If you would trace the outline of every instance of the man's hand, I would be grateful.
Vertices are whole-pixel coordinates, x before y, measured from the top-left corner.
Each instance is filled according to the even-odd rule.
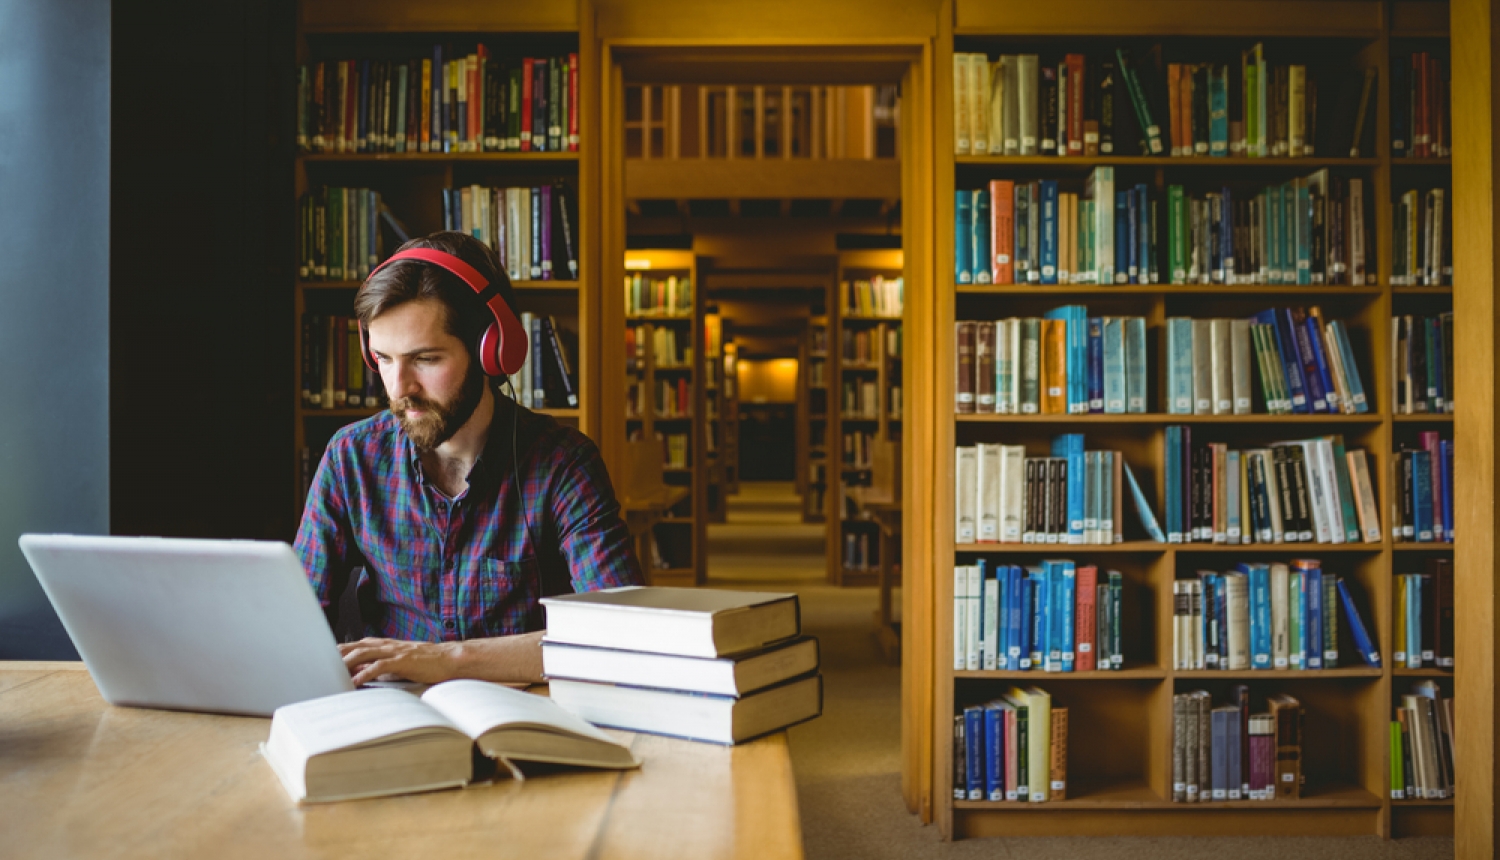
[[[419,683],[432,684],[458,677],[457,651],[462,642],[431,643],[375,638],[366,638],[356,642],[337,645],[356,686],[380,679],[387,675]]]

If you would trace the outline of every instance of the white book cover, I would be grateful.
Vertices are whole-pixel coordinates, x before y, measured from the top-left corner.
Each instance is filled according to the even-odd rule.
[[[1000,462],[1000,529],[999,540],[1004,543],[1020,543],[1023,539],[1025,484],[1025,449],[1023,445],[1001,445]]]
[[[977,532],[977,490],[978,452],[974,446],[961,446],[956,448],[955,485],[956,489],[955,510],[956,531],[955,542],[959,544],[975,543]]]
[[[967,659],[968,581],[968,567],[960,565],[954,567],[954,595],[953,606],[954,656],[953,667],[956,672],[966,670]]]
[[[1039,125],[1038,102],[1039,76],[1039,57],[1033,54],[1025,54],[1017,56],[1017,66],[1020,121],[1020,155],[1036,155],[1039,147]]]
[[[953,80],[955,133],[955,152],[959,155],[970,154],[971,144],[969,100],[969,92],[971,76],[968,68],[969,62],[969,54],[956,52],[953,56]]]
[[[983,600],[982,613],[982,646],[981,665],[984,670],[995,670],[998,664],[999,628],[999,582],[996,576],[990,575],[982,579]]]
[[[1233,319],[1231,323],[1231,342],[1233,415],[1252,414],[1252,386],[1250,320],[1246,319]]]
[[[1303,453],[1303,465],[1313,522],[1313,539],[1319,543],[1333,543],[1329,519],[1328,490],[1323,470],[1320,463],[1320,455],[1314,440],[1300,440],[1293,444],[1301,448]]]
[[[1270,565],[1273,669],[1284,669],[1289,667],[1289,610],[1290,606],[1289,595],[1290,574],[1286,563],[1275,562]]]
[[[980,643],[983,617],[981,568],[975,565],[966,567],[967,584],[966,597],[966,669],[977,670],[981,668],[981,654]]]
[[[1001,500],[1001,446],[997,444],[978,443],[976,457],[977,465],[976,542],[997,542],[1000,538]]]
[[[969,57],[969,98],[965,107],[969,115],[969,123],[971,143],[970,152],[975,155],[984,155],[989,151],[988,132],[989,126],[985,116],[985,108],[990,100],[990,85],[989,66],[986,53],[971,53]]]
[[[1347,533],[1343,519],[1343,509],[1339,491],[1339,484],[1334,451],[1331,438],[1321,437],[1309,442],[1317,451],[1318,455],[1317,459],[1321,473],[1324,492],[1325,512],[1329,527],[1331,542],[1337,544],[1346,543]]]

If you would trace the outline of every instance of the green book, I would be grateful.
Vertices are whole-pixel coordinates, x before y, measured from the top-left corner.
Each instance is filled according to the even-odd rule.
[[[1115,51],[1119,68],[1125,81],[1131,102],[1137,117],[1141,138],[1141,151],[1143,155],[1158,156],[1163,155],[1164,151],[1159,127],[1152,118],[1147,97],[1143,89],[1133,61],[1125,49],[1120,48]]]
[[[1245,144],[1245,155],[1252,157],[1259,157],[1263,154],[1259,145],[1259,93],[1257,80],[1259,69],[1255,62],[1255,50],[1242,52],[1242,68],[1244,120],[1243,124]]]
[[[1110,653],[1114,669],[1120,669],[1123,665],[1123,656],[1120,620],[1122,608],[1123,582],[1122,574],[1118,571],[1109,571],[1107,575],[1109,584],[1111,608]]]
[[[1021,365],[1020,371],[1020,412],[1024,414],[1036,414],[1040,412],[1040,378],[1041,322],[1039,318],[1029,317],[1022,319],[1019,327],[1021,340],[1020,347]]]
[[[1405,799],[1405,779],[1403,763],[1402,736],[1399,720],[1390,722],[1390,798],[1395,799]]]
[[[1169,238],[1169,260],[1170,282],[1174,284],[1185,284],[1187,279],[1189,220],[1188,209],[1183,186],[1173,185],[1168,188]]]
[[[1342,435],[1335,434],[1330,439],[1334,454],[1334,464],[1338,485],[1338,494],[1341,509],[1346,541],[1352,543],[1360,542],[1362,538],[1359,527],[1357,511],[1355,505],[1351,479],[1348,469],[1345,444]]]

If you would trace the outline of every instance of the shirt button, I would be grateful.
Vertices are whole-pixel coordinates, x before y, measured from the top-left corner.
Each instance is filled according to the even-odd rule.
[[[451,630],[456,628],[456,622],[452,619],[444,621],[444,628]]]

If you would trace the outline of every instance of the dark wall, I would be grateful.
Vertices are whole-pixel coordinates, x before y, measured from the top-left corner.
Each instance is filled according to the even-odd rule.
[[[116,534],[289,538],[294,480],[292,446],[292,224],[294,201],[290,123],[293,115],[294,7],[288,0],[234,0],[150,2],[117,2],[114,22],[111,216],[112,346],[112,531]]]
[[[0,314],[0,473],[0,659],[76,659],[76,654],[16,544],[21,532],[107,533],[110,521],[109,358],[110,3],[106,0],[0,0],[0,301],[5,309]]]

